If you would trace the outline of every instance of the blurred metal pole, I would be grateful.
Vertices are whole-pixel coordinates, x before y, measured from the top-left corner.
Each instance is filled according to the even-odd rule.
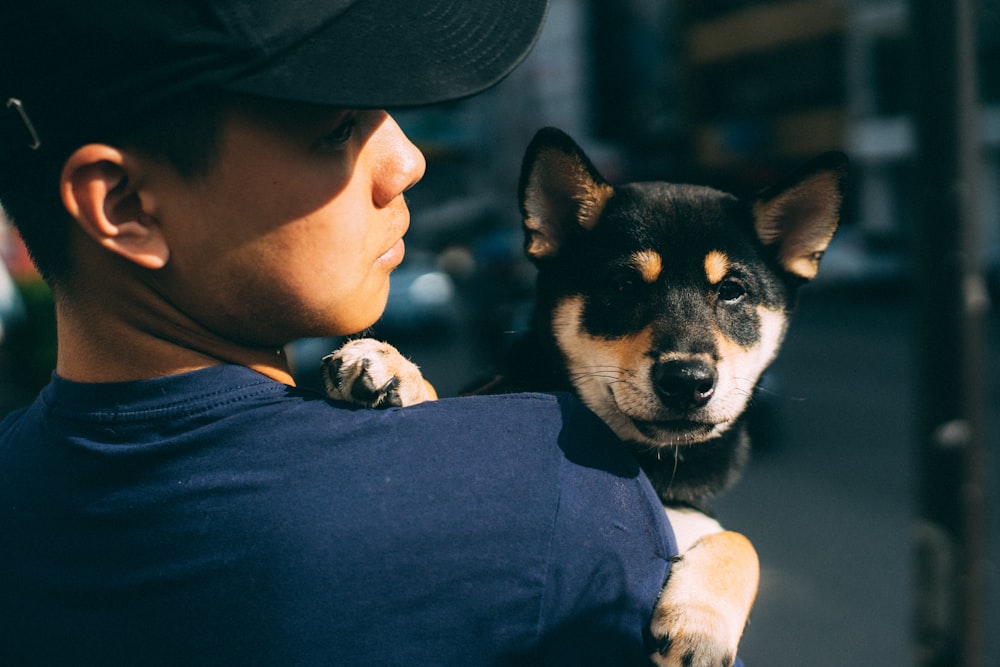
[[[917,94],[915,114],[918,161],[917,207],[919,222],[918,242],[919,394],[919,496],[916,537],[915,664],[928,667],[985,667],[986,598],[985,535],[985,468],[983,323],[987,300],[976,242],[976,195],[980,148],[973,0],[910,0]]]

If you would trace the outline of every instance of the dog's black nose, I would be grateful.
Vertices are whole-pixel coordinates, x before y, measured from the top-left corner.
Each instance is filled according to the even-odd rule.
[[[658,395],[666,406],[676,409],[687,409],[701,407],[707,403],[714,393],[717,376],[714,366],[702,360],[670,360],[655,364],[653,371],[653,384]]]

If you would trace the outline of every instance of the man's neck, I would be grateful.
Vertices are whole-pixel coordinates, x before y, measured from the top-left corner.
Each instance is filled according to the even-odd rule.
[[[66,379],[81,382],[107,382],[139,380],[172,375],[222,364],[243,365],[284,384],[295,385],[283,349],[246,346],[226,340],[198,326],[163,303],[137,308],[123,314],[120,308],[103,308],[95,299],[82,305],[76,301],[68,305],[57,297],[56,306],[58,345],[57,374]]]

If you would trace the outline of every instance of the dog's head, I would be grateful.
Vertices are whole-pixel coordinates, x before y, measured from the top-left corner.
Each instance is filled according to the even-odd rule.
[[[838,227],[846,170],[846,157],[836,152],[822,155],[794,175],[748,201],[711,188],[657,182],[608,185],[580,148],[562,132],[548,127],[537,134],[525,156],[520,188],[527,254],[539,268],[539,307],[563,356],[570,381],[581,399],[610,425],[622,439],[651,446],[693,444],[723,434],[740,418],[761,374],[775,356],[783,336],[796,287],[816,276],[820,259]]]

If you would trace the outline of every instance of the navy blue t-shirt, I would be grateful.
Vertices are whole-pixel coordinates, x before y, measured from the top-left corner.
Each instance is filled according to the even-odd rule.
[[[676,545],[650,483],[604,425],[571,397],[533,394],[452,399],[385,411],[358,410],[270,380],[242,366],[217,366],[177,376],[131,383],[77,384],[56,377],[32,405],[0,424],[0,664],[512,665],[648,665],[647,623]]]

